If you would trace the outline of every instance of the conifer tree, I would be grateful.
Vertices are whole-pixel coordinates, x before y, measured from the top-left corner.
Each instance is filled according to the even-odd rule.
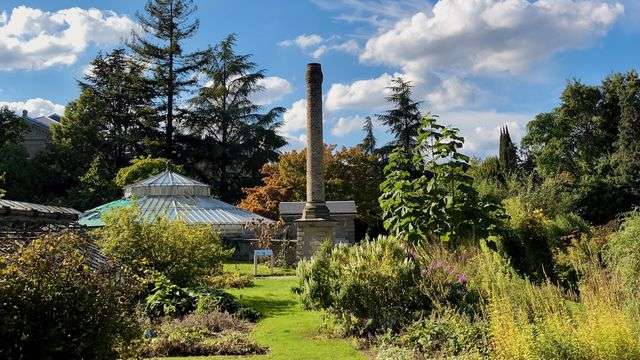
[[[174,133],[176,126],[183,117],[183,111],[180,107],[180,94],[197,83],[197,79],[194,72],[202,67],[205,60],[205,52],[199,51],[188,53],[184,51],[184,44],[186,40],[194,36],[199,26],[199,21],[192,18],[196,8],[192,0],[149,0],[145,6],[145,14],[137,14],[138,21],[144,30],[144,34],[135,34],[130,47],[140,60],[146,64],[153,75],[151,80],[157,91],[157,106],[165,128],[165,138],[164,142],[165,156],[170,159],[174,159]]]
[[[286,145],[286,140],[276,132],[281,123],[279,119],[286,109],[277,106],[264,112],[261,106],[252,101],[252,97],[263,89],[259,82],[264,78],[264,74],[251,59],[251,55],[242,55],[235,52],[236,37],[233,33],[223,40],[211,50],[203,71],[208,81],[189,102],[193,110],[191,115],[185,124],[192,132],[190,139],[195,151],[190,156],[191,160],[200,159],[200,168],[196,170],[213,184],[215,190],[222,199],[233,202],[239,200],[242,195],[242,188],[255,186],[260,183],[262,175],[260,170],[264,164],[277,160],[280,148]]]
[[[518,160],[517,150],[511,139],[507,126],[505,125],[500,131],[499,156],[499,162],[501,170],[506,174],[509,174],[513,172],[517,169],[519,158]]]
[[[392,85],[388,89],[392,92],[386,99],[389,103],[394,105],[394,108],[378,115],[378,119],[384,124],[388,126],[395,139],[391,145],[394,147],[402,147],[406,153],[410,152],[416,145],[416,139],[421,123],[420,102],[413,101],[413,87],[410,82],[398,77],[392,81]]]
[[[373,125],[371,117],[367,116],[363,128],[364,133],[365,131],[365,136],[360,145],[363,150],[366,154],[370,155],[374,153],[376,148],[376,139],[373,132]]]

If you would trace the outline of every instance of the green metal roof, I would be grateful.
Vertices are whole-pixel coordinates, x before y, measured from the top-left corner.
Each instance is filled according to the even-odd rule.
[[[110,210],[118,208],[125,207],[131,205],[131,201],[127,199],[120,199],[115,201],[102,205],[93,209],[89,210],[82,215],[78,221],[79,224],[84,226],[91,227],[100,227],[105,225],[102,220],[102,216]]]

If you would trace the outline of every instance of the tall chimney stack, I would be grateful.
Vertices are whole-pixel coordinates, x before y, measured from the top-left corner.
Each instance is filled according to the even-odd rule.
[[[311,257],[320,247],[323,241],[328,241],[335,243],[336,235],[335,228],[337,223],[330,218],[330,213],[325,201],[324,167],[323,160],[324,153],[323,132],[322,97],[322,86],[323,76],[320,63],[309,63],[306,71],[307,99],[307,130],[306,201],[301,219],[296,220],[297,232],[297,257],[302,259]]]
[[[311,63],[307,65],[306,77],[307,113],[307,149],[306,178],[306,202],[302,218],[305,219],[322,219],[329,220],[330,214],[325,201],[325,190],[323,160],[324,151],[323,132],[322,89],[323,76],[321,66],[319,63]]]

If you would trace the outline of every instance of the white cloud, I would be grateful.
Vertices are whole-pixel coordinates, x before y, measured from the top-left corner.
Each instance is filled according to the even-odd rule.
[[[31,69],[41,69],[58,65],[69,65],[75,63],[79,55],[83,53],[90,44],[113,44],[129,36],[132,30],[137,28],[137,24],[126,16],[122,16],[110,11],[103,11],[94,8],[90,9],[72,8],[60,10],[56,12],[49,12],[24,6],[20,6],[13,9],[8,17],[3,11],[4,22],[0,20],[0,70]]]
[[[279,45],[286,47],[293,46],[295,45],[302,49],[305,49],[313,46],[318,45],[323,42],[323,38],[319,35],[315,34],[302,34],[294,39],[286,40],[280,42]]]
[[[470,104],[477,97],[478,89],[471,85],[456,77],[450,77],[442,80],[439,86],[426,94],[426,99],[432,111],[444,111],[464,107]]]
[[[406,72],[420,73],[425,71],[454,70],[462,73],[501,72],[522,73],[534,62],[544,60],[557,53],[586,46],[604,36],[624,11],[624,5],[603,0],[485,0],[481,1],[459,0],[439,0],[430,12],[419,12],[409,18],[397,22],[393,28],[382,32],[368,40],[360,59],[365,62],[386,64],[400,67]]]
[[[365,119],[359,116],[353,116],[351,117],[340,117],[332,129],[332,133],[333,135],[341,137],[362,129]]]
[[[377,78],[362,80],[358,80],[350,84],[335,83],[331,85],[325,101],[326,107],[329,111],[335,111],[345,109],[363,109],[361,108],[375,109],[379,108],[385,104],[385,98],[389,93],[388,87],[391,83],[394,76],[385,73]]]
[[[427,9],[431,6],[424,0],[405,0],[401,1],[395,0],[311,0],[317,5],[326,10],[335,11],[339,12],[336,19],[352,23],[357,23],[361,22],[369,24],[379,28],[383,28],[393,24],[396,21],[411,15],[418,11]]]
[[[54,114],[63,115],[64,113],[65,106],[53,103],[52,101],[40,98],[33,98],[25,101],[9,102],[0,101],[0,107],[6,106],[16,114],[21,115],[23,110],[27,110],[30,117],[48,116]]]
[[[332,46],[332,49],[340,51],[351,54],[356,55],[360,52],[360,46],[357,41],[356,41],[352,39],[347,41],[346,41],[337,45]]]
[[[319,47],[311,53],[311,57],[315,59],[319,59],[327,50],[328,49],[326,45],[322,45]]]
[[[465,139],[464,150],[467,154],[483,157],[489,154],[493,154],[497,153],[500,129],[503,125],[507,125],[512,139],[515,143],[519,143],[526,130],[526,124],[534,117],[529,114],[511,113],[507,113],[491,111],[462,111],[458,112],[449,112],[441,113],[439,119],[439,123],[459,128]]]
[[[7,15],[6,11],[2,11],[0,14],[0,24],[3,24],[7,22]]]
[[[261,105],[265,105],[273,103],[281,99],[286,95],[292,92],[292,86],[289,81],[280,77],[275,76],[271,77],[266,77],[260,80],[258,83],[263,89],[262,91],[254,96],[253,100],[256,104]]]
[[[293,138],[297,137],[293,133],[297,132],[306,128],[306,107],[307,101],[304,99],[300,99],[295,102],[292,105],[283,115],[283,126],[279,130],[283,136],[285,136],[289,138],[293,137]]]

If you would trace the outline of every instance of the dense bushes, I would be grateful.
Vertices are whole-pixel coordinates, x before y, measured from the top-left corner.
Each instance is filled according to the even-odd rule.
[[[98,243],[104,252],[141,274],[151,270],[163,274],[172,282],[179,286],[188,286],[195,285],[199,279],[208,275],[222,272],[222,259],[230,255],[230,251],[223,248],[219,235],[208,225],[194,225],[178,220],[170,220],[161,217],[154,219],[143,219],[137,207],[125,207],[107,213],[104,218],[105,226],[97,231]]]
[[[478,359],[483,358],[508,359],[640,359],[640,319],[638,302],[633,281],[637,278],[636,255],[638,216],[631,216],[605,249],[610,267],[603,267],[597,256],[592,257],[576,254],[575,265],[581,275],[575,278],[575,287],[568,291],[545,279],[533,282],[514,269],[502,253],[491,250],[486,246],[452,249],[440,245],[428,244],[416,247],[394,238],[388,237],[350,247],[331,248],[327,245],[313,258],[300,264],[298,270],[300,282],[298,290],[307,306],[327,311],[347,333],[366,336],[380,346],[379,359],[449,358]],[[559,234],[580,226],[580,221],[570,216],[550,220],[540,214],[524,214],[521,220],[516,215],[512,221],[528,223],[537,217],[544,240],[550,242]],[[554,266],[559,252],[580,252],[579,244],[589,234],[584,234],[564,249],[553,248],[551,262]]]
[[[325,309],[336,316],[346,332],[359,335],[374,334],[387,329],[397,330],[413,316],[412,312],[424,308],[426,299],[421,296],[415,282],[418,269],[414,261],[408,257],[400,243],[392,238],[381,237],[378,241],[368,241],[353,247],[337,247],[332,249],[330,244],[325,243],[317,256],[308,262],[301,262],[298,269],[300,280],[298,290],[301,294],[303,303],[310,308]]]
[[[124,269],[105,264],[94,271],[89,266],[93,255],[85,238],[70,232],[57,235],[48,235],[34,241],[17,252],[0,261],[0,359],[114,359],[124,355],[131,343],[142,335],[135,319],[135,299],[140,289],[134,279]]]
[[[246,333],[250,330],[251,326],[248,322],[239,319],[227,313],[217,312],[194,313],[185,317],[164,323],[154,330],[155,336],[146,342],[144,352],[147,357],[166,356],[226,355],[238,355],[261,354],[266,353],[266,348],[257,345],[254,341],[250,340]]]

